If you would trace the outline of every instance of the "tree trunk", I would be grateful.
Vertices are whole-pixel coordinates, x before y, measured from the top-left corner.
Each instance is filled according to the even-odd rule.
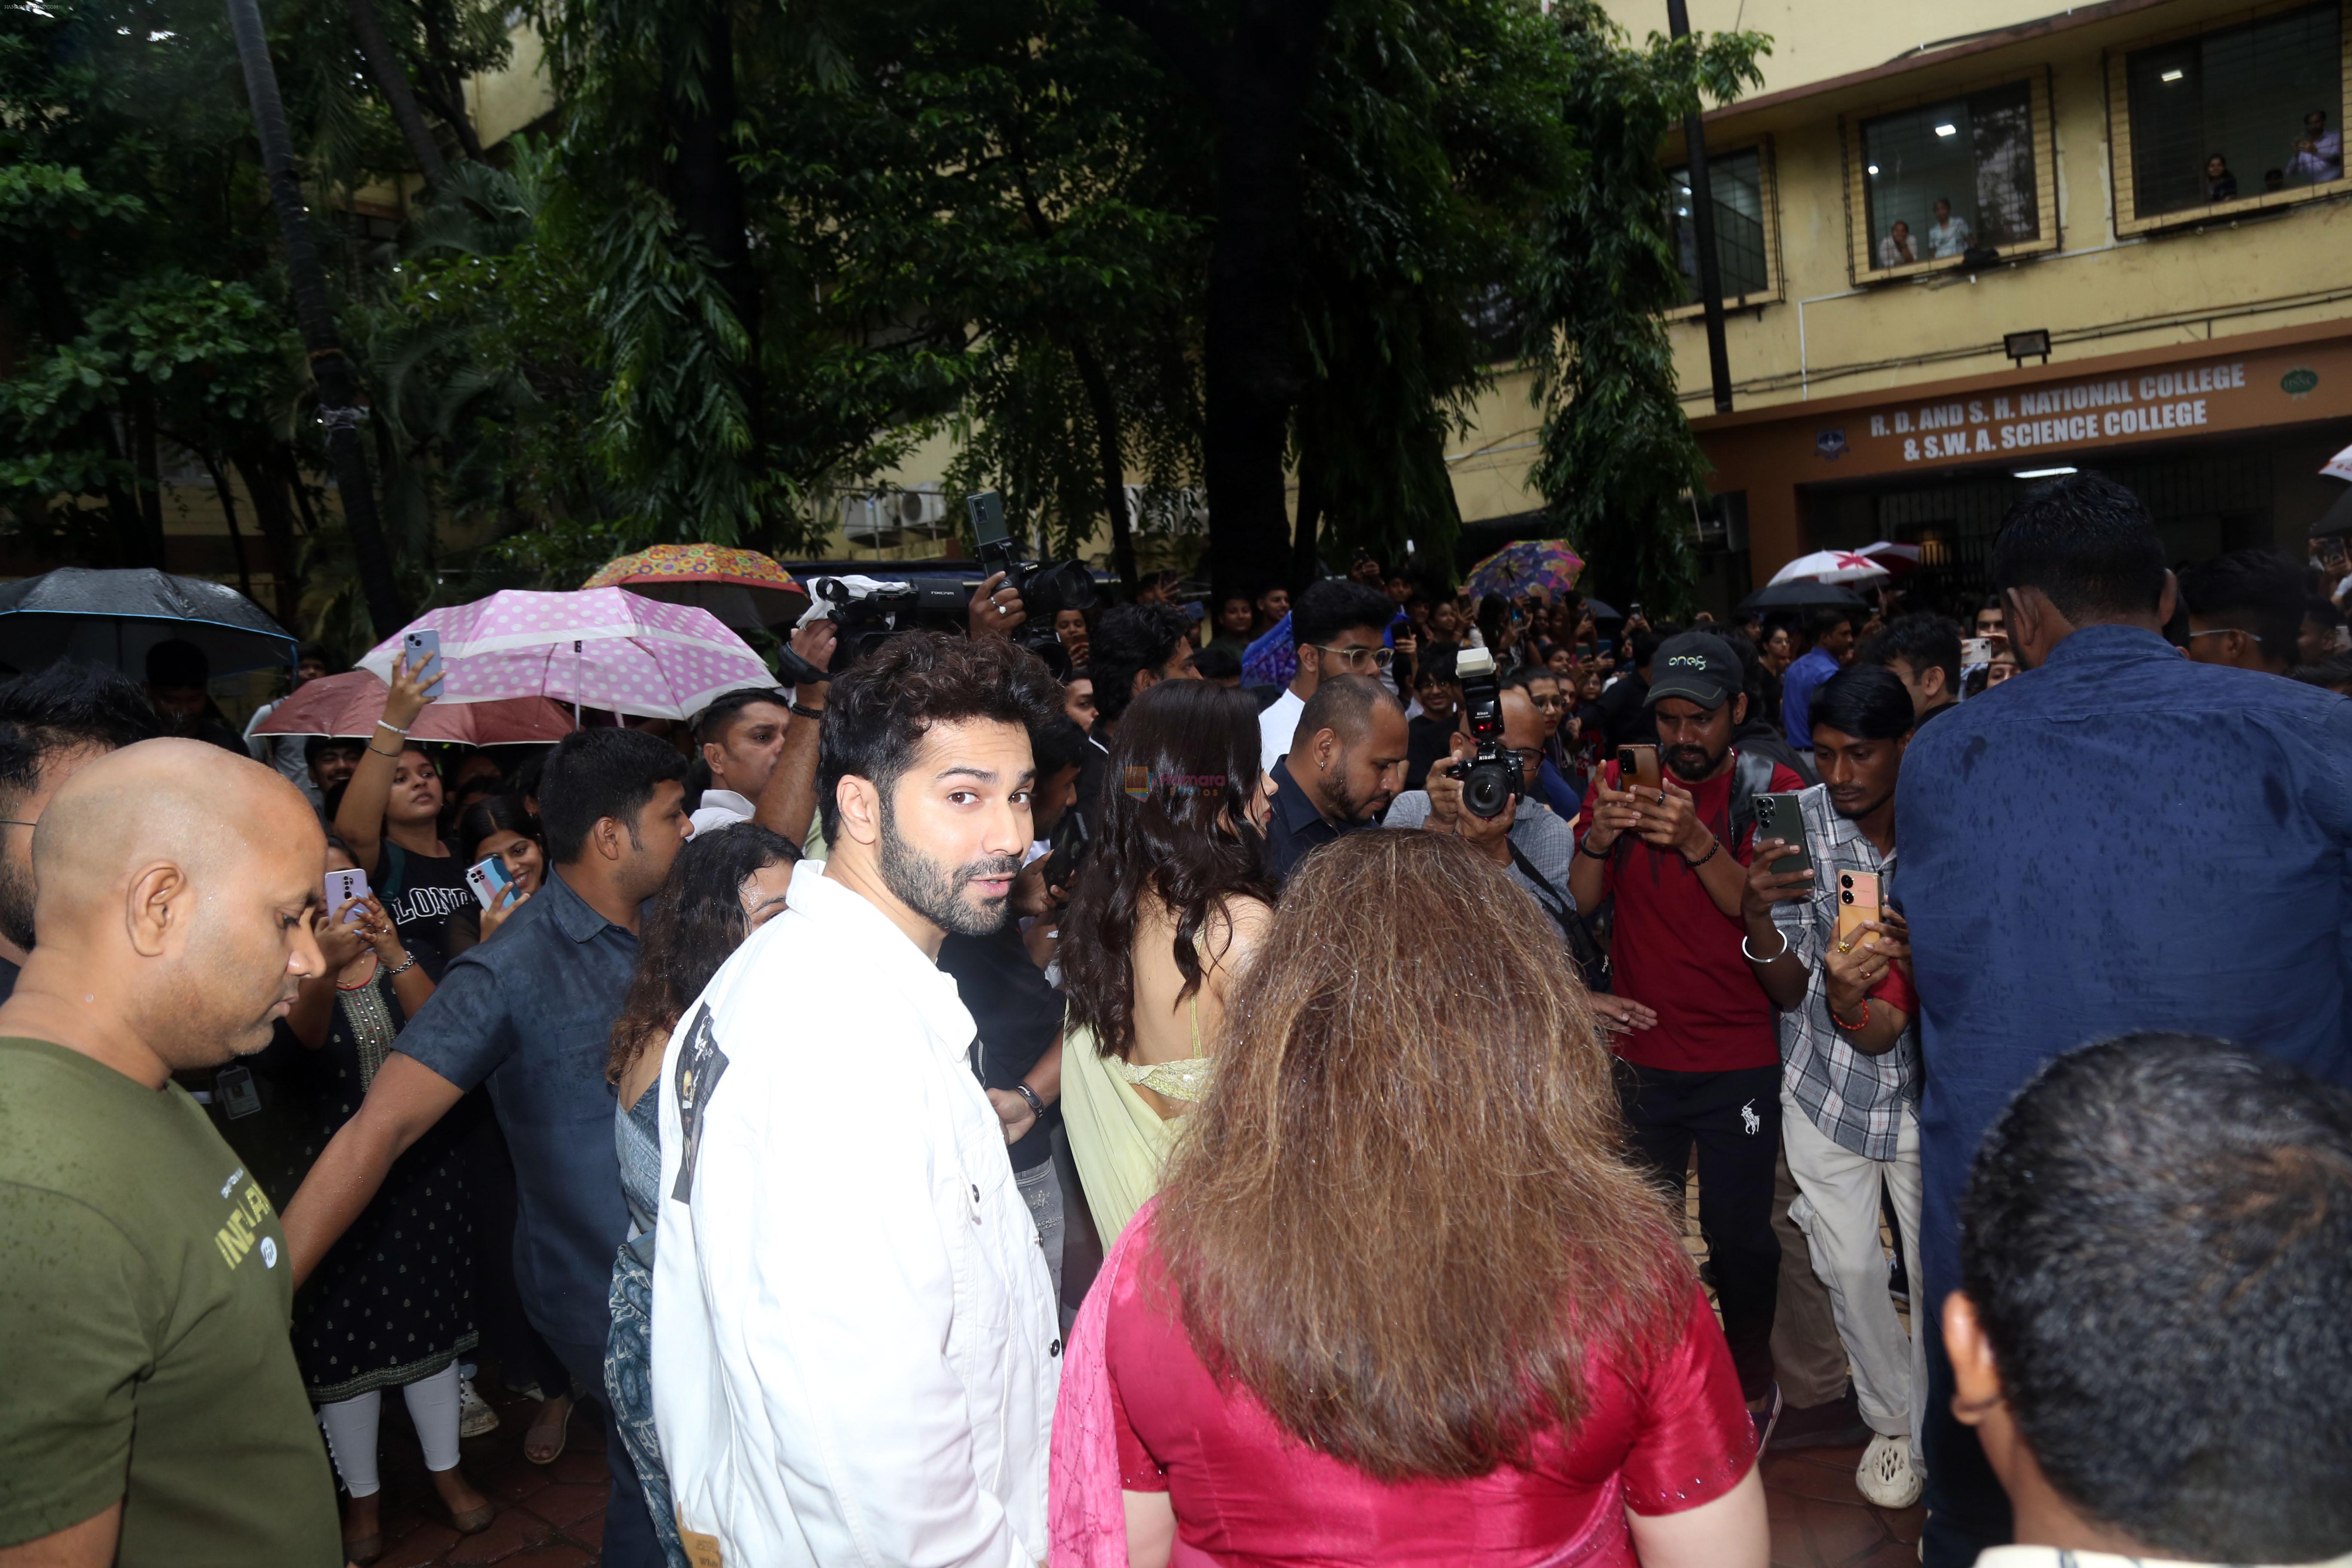
[[[1317,566],[1317,537],[1322,509],[1322,483],[1318,467],[1307,454],[1302,453],[1299,472],[1299,489],[1297,518],[1286,582],[1294,600],[1315,580]]]
[[[1070,351],[1092,412],[1101,470],[1105,506],[1110,524],[1113,566],[1126,595],[1131,599],[1139,585],[1124,476],[1123,444],[1118,413],[1108,378],[1089,346],[1076,342]]]
[[[376,636],[390,637],[411,618],[378,518],[373,488],[357,426],[365,411],[353,406],[354,377],[335,332],[321,267],[293,164],[290,140],[256,0],[226,0],[276,214],[286,246],[288,270],[296,312],[316,382],[357,569]]]
[[[1217,128],[1217,186],[1203,349],[1204,414],[1203,464],[1209,491],[1212,581],[1256,590],[1284,579],[1291,552],[1285,464],[1290,410],[1305,381],[1297,340],[1297,235],[1302,220],[1303,114],[1323,53],[1325,30],[1336,0],[1239,0],[1230,34],[1213,46],[1193,14],[1162,0],[1105,0],[1106,7],[1136,24],[1210,104]]]
[[[405,143],[429,185],[438,185],[444,172],[444,160],[419,110],[402,64],[387,39],[372,0],[345,0],[352,29]]]
[[[737,374],[751,433],[746,466],[763,471],[767,463],[761,368],[760,280],[750,260],[747,205],[740,176],[732,160],[731,132],[739,113],[730,13],[715,0],[707,0],[691,47],[700,61],[699,98],[675,86],[666,109],[676,148],[668,180],[670,197],[687,230],[710,258],[714,277],[726,293],[744,335],[744,353]],[[758,520],[738,519],[749,537]]]
[[[230,463],[243,479],[263,539],[275,586],[273,612],[282,625],[293,630],[299,616],[299,564],[285,479],[267,458],[241,451],[230,454]]]
[[[138,541],[136,552],[141,563],[168,572],[160,493],[160,470],[152,389],[142,377],[131,377],[126,406],[136,483]]]
[[[425,64],[422,82],[428,100],[455,132],[467,157],[477,163],[484,161],[485,152],[465,107],[462,80],[446,64],[453,52],[448,44],[446,9],[439,0],[427,0],[419,7],[425,36]]]
[[[233,497],[220,464],[213,453],[206,449],[201,455],[222,507],[236,561],[240,590],[248,599],[254,598],[250,570],[244,537],[241,531]]]

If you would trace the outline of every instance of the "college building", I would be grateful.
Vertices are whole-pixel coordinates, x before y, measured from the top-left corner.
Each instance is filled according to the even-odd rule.
[[[2132,487],[2151,508],[2177,560],[2258,544],[2301,552],[2309,526],[2346,488],[2318,469],[2352,441],[2352,216],[2341,133],[2351,16],[2343,4],[2226,5],[2211,0],[2119,0],[2049,14],[2046,0],[1973,0],[1899,9],[1798,0],[1692,0],[1695,28],[1745,26],[1774,37],[1761,90],[1704,116],[1732,408],[1717,412],[1698,296],[1690,179],[1679,134],[1667,148],[1691,300],[1671,323],[1685,409],[1714,468],[1700,520],[1705,600],[1721,606],[1800,553],[1888,539],[1921,546],[1924,565],[1953,593],[1978,585],[1999,520],[2023,486],[2049,472],[2094,467]],[[1635,34],[1664,28],[1664,0],[1611,0],[1611,11]],[[1948,37],[1908,37],[1926,20]]]

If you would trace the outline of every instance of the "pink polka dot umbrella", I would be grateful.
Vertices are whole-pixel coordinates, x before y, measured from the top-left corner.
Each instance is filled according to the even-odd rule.
[[[533,696],[631,715],[685,720],[723,693],[747,686],[773,686],[774,675],[751,648],[705,609],[652,600],[615,586],[563,593],[506,590],[471,604],[432,610],[364,655],[358,667],[388,680],[404,633],[427,628],[438,631],[446,675],[434,695],[440,703],[476,703]]]

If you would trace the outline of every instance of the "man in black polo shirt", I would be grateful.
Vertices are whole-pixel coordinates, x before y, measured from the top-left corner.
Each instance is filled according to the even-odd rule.
[[[1305,703],[1288,753],[1276,763],[1271,774],[1276,787],[1268,827],[1267,868],[1283,879],[1309,850],[1348,833],[1372,828],[1400,789],[1409,752],[1408,730],[1402,705],[1378,680],[1363,676],[1326,676]]]

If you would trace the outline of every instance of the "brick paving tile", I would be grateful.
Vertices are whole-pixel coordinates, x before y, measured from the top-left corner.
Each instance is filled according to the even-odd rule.
[[[447,1552],[442,1561],[451,1564],[478,1564],[497,1562],[526,1547],[537,1545],[554,1537],[556,1528],[520,1505],[503,1510],[485,1531],[464,1538]]]
[[[597,1560],[592,1553],[568,1542],[557,1542],[501,1560],[499,1568],[594,1568]]]
[[[462,1539],[457,1531],[446,1525],[427,1523],[418,1526],[388,1547],[376,1568],[424,1568],[445,1562],[445,1554]],[[387,1542],[393,1542],[393,1537],[387,1533]]]
[[[530,1511],[560,1527],[567,1527],[603,1510],[608,1491],[608,1481],[600,1480],[592,1484],[559,1484],[551,1486],[533,1495],[527,1505]]]

